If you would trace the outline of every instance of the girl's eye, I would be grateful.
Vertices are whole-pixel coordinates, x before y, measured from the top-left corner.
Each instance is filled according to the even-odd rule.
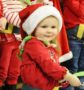
[[[43,28],[47,28],[47,26],[40,26]]]
[[[47,28],[49,26],[41,26],[41,28]],[[53,27],[53,29],[57,27],[55,26],[51,26],[52,29]]]
[[[56,26],[52,26],[51,28],[56,28]]]

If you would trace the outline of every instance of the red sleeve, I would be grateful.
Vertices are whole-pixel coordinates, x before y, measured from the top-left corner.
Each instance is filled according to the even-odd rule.
[[[64,0],[64,4],[67,5],[67,6],[75,15],[80,16],[84,16],[84,0]]]
[[[63,79],[63,78],[66,73],[66,69],[63,67],[58,64],[60,63],[54,62],[52,61],[50,57],[50,55],[47,48],[45,47],[44,46],[40,41],[36,40],[37,41],[31,40],[33,41],[29,41],[25,47],[25,49],[26,53],[30,56],[32,60],[35,60],[33,61],[39,65],[39,66],[43,71],[43,72],[47,74],[47,76],[49,76],[53,78],[55,80],[59,80]]]
[[[41,69],[36,68],[36,64],[28,57],[26,53],[23,54],[26,54],[22,56],[24,56],[22,63],[21,70],[21,77],[24,83],[28,85],[31,85],[33,87],[37,87],[41,89],[41,90],[52,90],[53,86],[54,88],[54,82],[50,82],[42,73],[40,70]],[[46,89],[47,88],[49,89]],[[50,89],[50,88],[51,88],[51,89]]]

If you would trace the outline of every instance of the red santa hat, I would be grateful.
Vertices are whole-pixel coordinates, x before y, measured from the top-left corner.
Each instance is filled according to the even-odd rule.
[[[59,25],[58,23],[59,27],[58,25],[59,31],[60,31],[62,27],[62,18],[59,12],[56,8],[51,5],[36,4],[29,6],[20,12],[20,15],[19,13],[22,23],[22,28],[28,35],[32,33],[40,22],[44,19],[49,16],[53,16],[57,18],[58,20]]]

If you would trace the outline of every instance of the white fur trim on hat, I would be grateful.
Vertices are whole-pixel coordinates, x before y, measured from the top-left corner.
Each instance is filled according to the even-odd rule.
[[[43,5],[45,6],[41,6],[32,13],[23,23],[22,26],[23,29],[28,35],[32,33],[39,23],[45,18],[51,15],[54,16],[58,19],[59,27],[59,32],[61,30],[62,26],[62,18],[58,10],[54,7],[50,5]]]

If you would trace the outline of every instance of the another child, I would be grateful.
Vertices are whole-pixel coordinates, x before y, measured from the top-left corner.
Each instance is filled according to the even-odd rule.
[[[73,86],[80,86],[81,84],[78,78],[72,74],[64,67],[59,64],[58,53],[56,49],[57,46],[54,40],[60,31],[62,27],[62,19],[60,14],[58,10],[54,7],[50,5],[36,4],[34,5],[29,6],[20,12],[21,23],[21,27],[23,30],[28,36],[24,38],[20,47],[21,47],[21,51],[23,48],[22,58],[21,75],[22,79],[24,83],[33,87],[38,88],[42,90],[51,90],[56,86],[60,86],[62,82],[61,80],[67,81]]]
[[[69,70],[73,73],[79,72],[80,71],[84,71],[84,0],[62,0],[63,2],[63,15],[65,23],[66,28],[67,30],[67,34],[69,42],[69,45],[71,50],[73,54],[73,59],[67,62],[66,65]],[[71,89],[78,90],[84,90],[84,89],[82,89],[78,87],[73,87],[75,88],[71,87],[67,87],[69,88],[64,89],[66,88],[62,89],[63,90],[73,90]],[[81,82],[84,82],[84,77],[80,77]]]
[[[10,26],[9,22],[8,24],[7,22],[3,15],[3,10],[1,0],[0,3],[0,8],[1,6],[0,11],[1,15],[0,22],[1,27],[0,32],[0,90],[12,90],[16,90],[16,86],[18,78],[18,77],[20,74],[20,68],[21,62],[18,58],[17,55],[18,47],[20,43],[16,38],[14,34],[12,32],[14,29],[11,27]],[[7,32],[9,29],[10,29],[11,33],[8,33],[4,32],[5,28]],[[2,89],[3,85],[5,87]]]

